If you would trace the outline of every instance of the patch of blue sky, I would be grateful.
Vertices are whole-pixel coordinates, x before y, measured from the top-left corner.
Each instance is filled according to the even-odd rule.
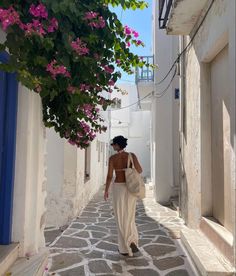
[[[119,19],[122,23],[124,25],[126,25],[133,29],[139,33],[139,39],[143,41],[145,45],[144,47],[140,46],[136,47],[132,45],[130,46],[131,51],[139,56],[151,56],[152,54],[152,0],[148,0],[146,1],[148,4],[148,8],[147,8],[143,10],[124,10],[120,7],[115,8],[111,8],[112,11],[116,13]],[[135,83],[135,74],[130,75],[122,71],[121,72],[122,75],[121,79],[116,83],[122,83],[126,82],[131,83]]]

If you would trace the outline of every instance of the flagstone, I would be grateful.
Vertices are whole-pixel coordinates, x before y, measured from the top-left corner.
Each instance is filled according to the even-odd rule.
[[[88,265],[89,269],[92,273],[97,273],[95,274],[102,273],[111,273],[112,271],[111,269],[106,262],[107,261],[99,260],[93,260],[95,261],[90,261]]]
[[[125,261],[128,265],[137,266],[148,266],[149,264],[149,262],[145,259],[128,258],[127,258]]]
[[[169,244],[173,244],[174,245],[175,244],[170,238],[166,237],[158,237],[155,242],[158,243]]]
[[[115,272],[122,273],[123,271],[122,266],[120,264],[112,263],[112,270]]]
[[[154,256],[158,256],[156,257],[162,256],[171,252],[172,252],[176,251],[176,247],[163,245],[146,245],[145,247],[144,245],[144,249],[149,255]]]
[[[90,232],[92,236],[92,238],[99,238],[97,239],[103,238],[108,234],[103,232],[97,231],[92,231]]]
[[[88,244],[85,240],[77,238],[69,237],[62,237],[64,236],[60,237],[56,243],[55,245],[54,243],[54,247],[67,248],[80,248],[87,247],[88,245]]]
[[[100,241],[102,242],[99,242],[96,246],[97,248],[106,250],[111,251],[112,251],[116,252],[118,249],[117,245],[116,244],[112,244],[107,242]]]
[[[71,224],[69,229],[66,230],[68,230],[72,228],[78,229],[82,229],[86,226],[84,224],[78,223],[73,223]]]
[[[77,263],[79,264],[83,259],[82,257],[77,254],[79,253],[63,253],[52,257],[52,265],[51,270],[53,271],[68,267],[72,265]]]
[[[89,236],[90,236],[88,231],[81,231],[73,235],[74,238],[74,236],[84,238],[89,238]]]
[[[182,270],[175,270],[171,272],[170,271],[167,275],[166,273],[166,276],[193,276],[191,275],[185,270],[181,269]]]
[[[86,276],[85,271],[83,266],[80,266],[78,267],[66,270],[62,272],[60,272],[60,276]]]
[[[102,258],[103,256],[103,252],[94,250],[94,251],[91,252],[86,254],[87,255],[84,255],[85,258],[94,259],[98,258]]]
[[[180,257],[179,256],[175,257],[170,257],[164,258],[157,260],[153,260],[153,264],[160,270],[165,270],[180,266],[184,264],[184,260]]]
[[[145,275],[150,276],[157,276],[161,275],[156,271],[151,269],[135,269],[127,271],[132,274],[134,276],[143,276]]]

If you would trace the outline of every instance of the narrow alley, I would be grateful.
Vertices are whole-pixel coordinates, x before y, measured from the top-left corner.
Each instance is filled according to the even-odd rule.
[[[133,257],[125,257],[119,254],[117,250],[117,237],[116,226],[112,212],[111,199],[106,202],[103,199],[103,191],[101,188],[99,191],[84,209],[78,217],[73,220],[69,226],[59,230],[51,228],[46,229],[45,234],[47,245],[50,251],[49,264],[46,270],[46,275],[76,276],[89,275],[127,275],[140,276],[144,275],[151,276],[163,275],[170,276],[191,276],[198,275],[194,270],[182,247],[181,248],[179,237],[180,231],[184,226],[183,222],[178,216],[177,212],[167,207],[164,207],[155,202],[152,195],[152,187],[148,187],[146,199],[137,203],[136,221],[139,232],[139,247],[140,251]]]

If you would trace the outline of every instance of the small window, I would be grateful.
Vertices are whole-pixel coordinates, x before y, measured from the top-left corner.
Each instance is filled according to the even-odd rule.
[[[89,147],[85,149],[85,168],[84,172],[85,176],[85,182],[89,180],[90,178],[91,162],[91,146],[89,146]]]

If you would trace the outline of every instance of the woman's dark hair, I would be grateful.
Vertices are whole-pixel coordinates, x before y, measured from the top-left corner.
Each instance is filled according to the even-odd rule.
[[[113,138],[111,145],[117,144],[121,147],[120,148],[124,149],[127,145],[127,140],[129,140],[124,137],[120,135],[121,136],[117,136]]]

